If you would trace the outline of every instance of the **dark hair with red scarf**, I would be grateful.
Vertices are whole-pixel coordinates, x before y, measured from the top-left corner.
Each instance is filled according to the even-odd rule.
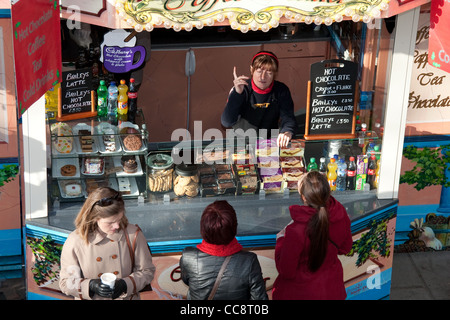
[[[235,237],[237,230],[237,219],[235,210],[226,200],[217,200],[206,207],[202,215],[200,223],[200,232],[204,240],[210,244],[223,245],[230,243]]]

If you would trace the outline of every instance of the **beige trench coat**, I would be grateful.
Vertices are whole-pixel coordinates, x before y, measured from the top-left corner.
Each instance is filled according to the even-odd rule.
[[[146,239],[142,232],[137,233],[135,256],[135,268],[131,271],[132,265],[129,251],[124,232],[122,229],[118,233],[111,235],[102,234],[97,231],[90,235],[87,244],[80,237],[75,229],[68,237],[63,247],[61,257],[61,265],[59,285],[62,292],[78,299],[91,299],[89,295],[89,281],[92,279],[99,279],[102,274],[108,272],[115,273],[118,279],[123,278],[127,285],[127,292],[120,297],[120,299],[139,299],[139,291],[152,281],[155,273],[155,267],[152,262],[152,258],[148,248]],[[129,224],[127,228],[131,244],[134,242],[137,226]],[[94,300],[106,299],[95,294],[92,298]]]

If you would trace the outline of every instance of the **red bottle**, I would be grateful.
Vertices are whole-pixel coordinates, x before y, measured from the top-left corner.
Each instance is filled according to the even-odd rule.
[[[346,189],[349,190],[355,190],[356,186],[356,166],[355,159],[352,155],[349,159],[349,162],[347,170],[347,174]]]

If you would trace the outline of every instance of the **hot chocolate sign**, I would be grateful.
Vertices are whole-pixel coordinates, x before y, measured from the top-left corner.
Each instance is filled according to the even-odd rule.
[[[126,42],[123,40],[130,34],[127,31],[118,29],[105,34],[104,41],[101,46],[102,48],[102,53],[101,60],[108,71],[114,73],[124,73],[139,68],[143,63],[147,52],[143,46],[135,46],[136,38],[133,37],[130,41]]]

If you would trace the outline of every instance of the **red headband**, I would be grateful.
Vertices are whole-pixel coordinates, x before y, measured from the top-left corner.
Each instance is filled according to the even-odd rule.
[[[265,51],[261,51],[254,55],[254,57],[252,59],[252,65],[254,61],[255,59],[255,58],[261,55],[266,55],[272,57],[275,61],[278,67],[279,62],[278,59],[275,54],[274,54],[270,52]]]

